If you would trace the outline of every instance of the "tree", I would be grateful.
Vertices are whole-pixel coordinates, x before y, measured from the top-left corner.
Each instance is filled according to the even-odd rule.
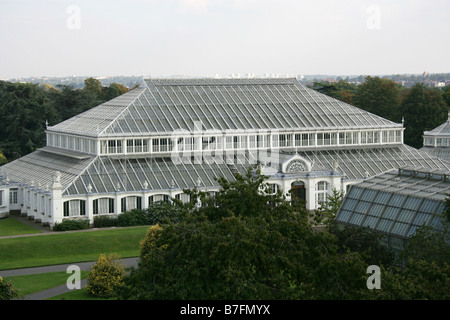
[[[18,297],[19,296],[18,292],[14,287],[10,281],[5,281],[1,276],[0,278],[0,300],[10,300]]]
[[[0,166],[6,164],[8,162],[1,149],[0,150]]]
[[[53,121],[58,118],[55,110],[48,100],[46,94],[42,88],[35,84],[26,84],[18,83],[0,82],[0,120],[2,124],[0,127],[0,146],[3,151],[6,158],[13,159],[29,153],[45,145],[46,136],[45,133],[45,127],[46,121]]]
[[[407,93],[401,104],[400,109],[401,114],[404,115],[405,125],[405,130],[404,139],[406,144],[416,148],[421,148],[423,145],[423,135],[424,131],[432,130],[447,120],[448,114],[448,107],[444,101],[439,91],[430,88],[426,88],[423,84],[418,83]]]
[[[316,210],[316,211],[313,217],[314,224],[322,224],[328,225],[333,222],[336,215],[341,205],[344,198],[344,192],[333,188],[332,195],[327,195],[327,199],[324,203],[320,203],[320,208]]]
[[[366,290],[363,294],[366,299],[391,300],[448,300],[450,297],[450,288],[448,280],[450,276],[450,268],[448,264],[440,266],[434,262],[428,262],[424,260],[409,259],[406,267],[394,267],[387,269],[381,266],[381,290]]]
[[[192,193],[194,201],[203,200],[203,206],[195,206],[193,201],[187,205],[190,211],[183,220],[177,223],[170,222],[151,227],[141,243],[140,261],[137,269],[133,269],[118,292],[121,299],[318,299],[322,298],[337,299],[348,299],[357,298],[365,288],[365,262],[358,253],[339,253],[333,236],[326,232],[315,232],[307,222],[305,208],[293,206],[279,193],[274,195],[265,192],[264,177],[250,170],[245,176],[236,175],[235,181],[228,181],[222,178],[217,179],[221,186],[221,191],[214,198],[196,191]]]
[[[346,226],[343,228],[339,228],[333,221],[329,229],[332,234],[336,236],[338,248],[339,252],[343,253],[348,251],[361,253],[362,256],[367,265],[383,265],[386,267],[390,267],[394,265],[394,260],[395,256],[393,252],[388,249],[389,248],[381,243],[382,235],[368,228],[362,227]]]
[[[70,85],[57,85],[58,90],[50,91],[47,93],[51,103],[56,110],[59,116],[58,122],[65,120],[83,112],[101,103],[104,100],[99,100],[97,96],[88,91],[77,89]]]
[[[125,268],[118,261],[118,256],[115,254],[111,254],[107,256],[103,254],[100,254],[99,258],[88,274],[87,278],[88,282],[86,287],[87,293],[93,296],[108,298],[114,295],[116,289],[121,283],[125,274]]]
[[[103,93],[103,88],[101,82],[97,79],[91,77],[84,80],[84,86],[83,90],[89,92],[94,95],[98,97],[99,99],[103,99],[104,98]]]
[[[416,229],[415,233],[410,237],[400,255],[403,261],[407,261],[411,259],[420,260],[424,260],[430,262],[434,262],[440,265],[450,262],[450,247],[448,243],[450,239],[449,224],[445,212],[441,215],[440,224],[434,227],[424,225]],[[447,209],[448,207],[448,201],[447,203]]]
[[[449,108],[450,108],[450,85],[446,86],[444,91],[443,92],[443,98]]]
[[[311,88],[317,91],[326,95],[350,104],[354,103],[353,102],[354,95],[356,91],[356,85],[352,84],[345,80],[340,80],[336,83],[324,82],[315,82]]]
[[[356,106],[362,109],[392,121],[400,122],[401,116],[398,111],[399,107],[399,99],[400,85],[391,80],[368,76],[360,86],[358,87],[353,100],[355,105]]]
[[[105,97],[106,100],[110,100],[127,92],[128,92],[128,88],[120,84],[114,83],[112,83],[108,86],[110,87],[103,87],[103,93]]]

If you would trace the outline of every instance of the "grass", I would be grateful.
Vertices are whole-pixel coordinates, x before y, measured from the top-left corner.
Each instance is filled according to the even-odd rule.
[[[110,299],[90,296],[87,292],[86,288],[82,288],[78,290],[73,290],[69,292],[59,295],[46,299],[47,300],[108,300]],[[115,298],[111,298],[111,300],[116,300]]]
[[[0,219],[0,236],[20,235],[23,234],[41,233],[41,231],[36,229],[21,222],[13,218],[7,217],[9,218]]]
[[[69,275],[65,272],[53,272],[51,273],[35,274],[29,275],[6,277],[3,279],[6,281],[11,281],[15,289],[18,289],[20,297],[33,293],[52,288],[61,285],[65,284]],[[80,271],[81,279],[86,278],[88,273],[87,271]]]
[[[97,260],[100,254],[116,253],[122,258],[139,256],[140,244],[149,226],[111,229],[91,229],[78,232],[57,232],[49,234],[26,236],[26,234],[41,232],[15,219],[7,218],[0,220],[0,236],[17,235],[23,234],[23,237],[0,239],[0,270],[80,262]],[[20,297],[65,284],[69,275],[65,272],[48,273],[9,277],[4,279],[12,282],[14,287],[19,290]],[[49,300],[108,300],[94,297],[87,294],[86,289],[82,288],[48,299]],[[81,271],[81,277],[86,278],[87,271]]]
[[[122,228],[105,230],[99,229],[80,232],[66,233],[57,233],[46,235],[12,238],[6,238],[0,239],[0,270],[70,263],[90,261],[96,261],[100,253],[108,254],[113,253],[117,253],[121,258],[134,257],[139,256],[140,242],[144,237],[148,227],[133,227],[131,228]]]

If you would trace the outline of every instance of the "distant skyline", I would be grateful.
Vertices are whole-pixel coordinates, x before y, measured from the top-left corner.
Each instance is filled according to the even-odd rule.
[[[89,1],[85,0],[0,0],[0,79],[27,77],[106,76],[123,76],[165,77],[177,75],[194,76],[221,76],[253,74],[259,76],[267,74],[302,75],[326,74],[331,75],[377,75],[435,73],[450,73],[450,0],[399,0],[395,1],[375,0],[276,0],[130,0],[126,1],[104,0]]]

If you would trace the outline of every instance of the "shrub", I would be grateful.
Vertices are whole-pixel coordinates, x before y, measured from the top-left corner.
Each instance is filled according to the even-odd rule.
[[[128,211],[121,214],[117,217],[117,226],[123,227],[134,226],[151,225],[151,221],[149,216],[146,211],[137,209],[133,209],[135,210]]]
[[[90,223],[88,219],[77,219],[72,220],[66,219],[68,220],[64,220],[60,223],[56,223],[53,227],[53,231],[62,231],[79,230],[86,229],[90,228]]]
[[[160,224],[165,222],[170,221],[174,223],[180,222],[184,217],[184,213],[182,209],[171,204],[166,202],[158,202],[149,206],[149,207],[146,211],[149,218],[150,225]]]
[[[10,300],[18,297],[18,293],[11,283],[12,282],[6,281],[5,282],[1,276],[0,278],[0,300]]]
[[[86,289],[89,295],[105,298],[114,296],[116,288],[121,285],[123,278],[125,275],[125,268],[118,261],[118,254],[110,254],[108,257],[101,253],[95,265],[91,269],[87,277],[87,284]]]
[[[117,226],[118,220],[116,216],[95,216],[94,219],[93,227],[95,228],[112,227]]]

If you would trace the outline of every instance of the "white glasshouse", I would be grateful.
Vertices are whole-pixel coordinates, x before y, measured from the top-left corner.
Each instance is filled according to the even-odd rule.
[[[425,131],[423,137],[423,146],[420,150],[442,159],[450,163],[450,111],[449,113],[448,120],[442,124],[430,131]]]
[[[307,209],[314,210],[335,189],[345,191],[348,185],[401,166],[414,166],[450,170],[450,165],[436,157],[403,144],[403,126],[317,92],[302,85],[295,78],[279,79],[158,79],[144,80],[138,88],[53,126],[46,127],[47,145],[40,149],[0,168],[0,212],[16,210],[40,222],[51,226],[65,219],[87,218],[91,220],[98,215],[116,215],[134,208],[146,208],[153,202],[175,199],[189,200],[182,190],[196,187],[204,191],[214,192],[220,189],[215,177],[234,179],[234,173],[245,173],[250,166],[261,169],[273,191],[279,189],[306,202]]]

